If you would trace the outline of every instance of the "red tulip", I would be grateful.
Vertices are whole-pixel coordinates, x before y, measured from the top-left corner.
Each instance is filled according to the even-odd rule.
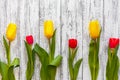
[[[77,40],[75,39],[69,39],[69,47],[72,48],[76,48],[77,46]]]
[[[119,38],[110,38],[109,41],[109,47],[112,48],[116,48],[119,44]]]
[[[33,36],[32,35],[28,35],[27,37],[26,35],[26,42],[30,45],[32,45],[34,41],[33,38]]]

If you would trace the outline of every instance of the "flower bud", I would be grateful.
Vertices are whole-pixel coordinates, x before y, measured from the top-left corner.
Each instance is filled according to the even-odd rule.
[[[54,30],[54,26],[52,20],[46,20],[44,23],[44,35],[49,39],[53,36]]]
[[[97,20],[92,20],[91,22],[90,20],[89,27],[89,33],[91,38],[94,39],[98,38],[100,34],[100,29],[101,31],[99,21]]]
[[[10,42],[14,40],[16,36],[17,28],[16,24],[12,23],[10,23],[7,28],[6,32],[6,36],[7,38]]]

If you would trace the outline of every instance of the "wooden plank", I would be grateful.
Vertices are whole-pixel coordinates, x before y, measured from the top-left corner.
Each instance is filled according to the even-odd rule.
[[[26,25],[30,23],[27,23],[27,19],[29,19],[27,12],[28,4],[27,6],[27,1],[23,0],[22,0],[19,2],[20,8],[20,13],[19,11],[20,15],[20,25],[19,23],[20,27],[19,26],[20,34],[20,60],[21,58],[20,65],[21,65],[20,68],[20,72],[19,76],[20,76],[19,80],[25,80],[26,78],[26,73],[25,75],[27,61],[27,56],[26,51],[23,40],[25,40],[25,38],[26,34],[30,32],[30,29],[26,29],[26,27],[29,25]]]
[[[120,5],[120,1],[118,0],[104,0],[104,6],[105,4],[104,9],[104,33],[105,45],[104,43],[105,47],[106,51],[105,50],[106,58],[106,62],[103,63],[106,64],[107,60],[107,52],[108,42],[110,37],[120,37],[119,34],[119,28],[120,30],[119,26],[120,22],[119,24],[120,17],[119,16],[120,11],[119,13]],[[120,56],[119,51],[118,53],[119,58]],[[104,80],[106,80],[106,78],[104,75]],[[106,75],[106,72],[105,73]],[[120,80],[120,77],[119,78]]]
[[[62,79],[60,80],[67,80],[71,79],[69,77],[68,62],[67,64],[68,54],[68,39],[72,38],[76,38],[78,40],[78,44],[79,48],[78,53],[77,53],[75,61],[82,57],[82,10],[81,12],[82,7],[81,0],[62,0],[61,5],[61,25],[62,33],[61,31],[62,35],[62,55],[64,56],[62,66],[62,73],[61,75]],[[82,78],[82,64],[81,67],[79,71],[78,80],[81,80]]]
[[[89,37],[88,27],[90,20],[96,19],[100,21],[101,26],[104,30],[103,23],[103,9],[104,11],[103,6],[103,0],[82,0],[83,4],[83,37],[84,35],[83,40],[83,60],[84,58],[83,65],[83,80],[90,80],[91,78],[89,67],[88,62],[89,47],[90,38]],[[98,80],[103,80],[104,68],[102,63],[102,59],[103,53],[101,49],[100,50],[99,55],[100,63],[100,67],[99,71]],[[101,35],[101,40],[104,38],[102,38],[103,36],[103,32]],[[104,47],[105,46],[100,47],[102,46],[99,47],[103,49]],[[104,43],[102,41],[100,45]]]
[[[45,20],[53,20],[54,24],[54,26],[57,30],[56,37],[56,48],[55,55],[61,54],[60,53],[60,19],[59,21],[60,13],[60,0],[41,0],[40,3],[39,9],[40,7],[39,11],[40,10],[39,14],[40,22],[40,42],[39,42],[42,47],[46,49],[48,50],[46,51],[49,51],[48,42],[47,38],[44,36],[44,29],[43,25]],[[61,79],[59,77],[60,73],[60,69],[59,68],[56,76],[56,80],[57,80]]]
[[[2,40],[2,36],[5,35],[6,31],[6,28],[10,22],[15,22],[13,23],[19,24],[18,18],[19,20],[18,12],[19,8],[18,10],[18,1],[16,0],[12,0],[12,2],[8,0],[3,0],[5,1],[0,2],[1,3],[1,7],[0,7],[2,11],[0,13],[2,14],[1,17],[2,17],[1,24],[2,22],[1,27],[1,43],[3,44]],[[11,47],[12,47],[11,50],[11,59],[13,62],[13,59],[19,55],[19,47],[18,49],[19,45],[18,41],[19,43],[19,38],[17,38],[14,42],[13,40]],[[16,69],[15,70],[16,75],[15,73],[15,75],[18,80],[19,76],[19,68],[18,68]],[[5,56],[1,56],[3,57],[2,60],[6,60],[6,57]],[[5,54],[5,51],[2,51],[2,54],[4,52]],[[5,46],[2,46],[3,50],[4,48],[3,47]],[[16,36],[19,37],[19,36],[20,35]]]
[[[28,23],[29,22],[27,26],[30,26],[25,28],[27,29],[25,30],[29,30],[30,28],[30,32],[28,33],[27,34],[27,35],[31,35],[30,34],[33,35],[34,39],[34,44],[37,43],[41,42],[39,41],[40,39],[40,16],[39,18],[40,10],[39,12],[40,8],[40,0],[28,0],[27,4],[29,4],[28,8],[27,9],[28,14],[26,15],[29,15],[27,19]],[[40,63],[38,58],[36,54],[35,68],[34,75],[33,74],[32,80],[39,80],[40,76],[40,73],[39,75],[40,72],[39,73],[40,70]]]

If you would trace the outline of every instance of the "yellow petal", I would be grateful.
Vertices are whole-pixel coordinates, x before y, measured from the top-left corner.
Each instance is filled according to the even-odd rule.
[[[7,38],[10,42],[14,40],[16,36],[17,27],[16,24],[12,23],[10,23],[7,28],[6,32],[6,36]]]
[[[53,36],[54,30],[54,26],[52,20],[46,20],[44,23],[44,35],[49,39]]]
[[[98,20],[92,20],[89,24],[89,33],[91,38],[94,39],[98,38],[100,34],[100,25]]]

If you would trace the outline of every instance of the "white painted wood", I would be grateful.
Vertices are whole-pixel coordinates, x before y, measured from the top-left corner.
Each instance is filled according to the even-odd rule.
[[[105,73],[106,69],[107,55],[107,51],[108,41],[110,37],[120,37],[120,15],[119,17],[120,9],[120,1],[118,0],[0,0],[0,60],[7,62],[6,61],[5,57],[5,53],[3,45],[2,36],[5,35],[5,31],[7,26],[9,22],[13,22],[17,24],[18,28],[16,40],[12,42],[12,48],[11,53],[12,61],[15,57],[19,57],[21,62],[20,63],[20,67],[15,69],[15,72],[16,80],[26,80],[25,75],[26,68],[27,62],[27,55],[26,53],[24,44],[25,36],[28,35],[32,34],[34,37],[34,43],[38,42],[41,46],[49,51],[48,46],[48,42],[46,38],[43,33],[44,29],[43,24],[44,20],[50,19],[54,21],[54,25],[57,30],[56,39],[56,55],[60,54],[63,56],[63,60],[61,65],[58,69],[57,75],[56,76],[56,80],[70,80],[69,76],[69,72],[67,63],[68,53],[68,39],[71,38],[75,38],[78,40],[78,44],[79,48],[75,61],[79,59],[79,58],[83,58],[83,61],[79,71],[78,79],[76,80],[91,80],[91,78],[88,64],[88,60],[89,42],[90,41],[88,29],[88,25],[90,20],[94,19],[98,19],[100,22],[102,28],[101,39],[100,50],[99,54],[100,64],[100,69],[98,77],[98,80],[106,80]],[[35,72],[33,76],[32,80],[40,80],[39,72],[40,68],[40,63],[38,57],[36,56]],[[120,58],[120,49],[118,55]],[[119,74],[120,76],[120,71]]]
[[[108,40],[110,37],[120,37],[119,31],[120,33],[119,29],[120,31],[120,28],[119,23],[120,25],[119,21],[120,19],[119,12],[120,14],[119,10],[120,6],[120,1],[119,0],[115,1],[116,0],[109,0],[111,1],[107,0],[104,0],[104,35],[105,43],[104,43],[106,47],[106,51],[105,52],[107,58],[107,48],[108,44],[107,46]],[[118,56],[120,57],[120,52],[118,52]],[[120,75],[120,72],[119,73]],[[120,80],[120,77],[119,78]]]

